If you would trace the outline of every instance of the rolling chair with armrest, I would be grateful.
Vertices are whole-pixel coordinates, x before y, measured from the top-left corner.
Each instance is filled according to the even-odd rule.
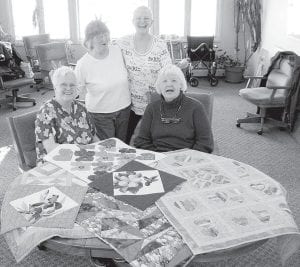
[[[39,35],[24,36],[23,38],[23,42],[27,59],[29,62],[34,72],[39,71],[39,66],[38,59],[36,51],[36,46],[42,44],[49,43],[50,41],[50,35],[48,34],[41,34]]]
[[[63,65],[70,66],[75,66],[74,62],[69,64],[66,51],[66,44],[63,42],[58,42],[54,43],[50,43],[42,44],[36,46],[36,50],[42,76],[45,81],[46,76],[50,82],[49,75],[50,71],[58,67]],[[49,83],[51,82],[47,83],[47,88],[52,89],[53,89],[53,87],[51,83]]]
[[[239,127],[243,123],[260,123],[260,128],[257,132],[257,134],[262,135],[265,122],[281,128],[289,128],[288,124],[284,122],[284,118],[278,119],[273,116],[269,116],[271,109],[284,109],[288,93],[291,88],[291,83],[293,76],[293,72],[294,68],[292,59],[293,55],[284,54],[274,60],[268,75],[266,76],[250,76],[246,86],[246,88],[239,90],[239,95],[247,101],[257,106],[258,110],[257,114],[247,113],[246,118],[241,119],[237,119],[236,126]],[[254,79],[266,80],[266,85],[254,88],[249,88],[249,86]]]
[[[9,103],[11,103],[14,111],[17,109],[16,103],[19,102],[28,102],[34,104],[32,105],[36,105],[36,101],[35,99],[20,95],[18,95],[18,91],[23,87],[28,86],[32,86],[35,84],[34,79],[28,78],[20,78],[8,81],[3,81],[3,80],[0,72],[0,92],[3,93],[11,92],[11,94],[5,95],[5,98],[1,98],[0,100],[0,104]]]
[[[49,43],[50,41],[50,35],[48,34],[40,34],[38,35],[24,36],[23,38],[23,42],[27,59],[30,64],[31,67],[34,74],[34,79],[36,83],[36,88],[38,92],[40,90],[42,86],[43,78],[41,73],[37,55],[36,50],[36,46],[42,44]]]
[[[20,115],[13,117],[7,117],[13,140],[14,148],[15,148],[17,155],[20,171],[26,171],[36,166],[36,161],[37,155],[36,157],[35,140],[35,122],[37,111],[32,111],[32,112]]]

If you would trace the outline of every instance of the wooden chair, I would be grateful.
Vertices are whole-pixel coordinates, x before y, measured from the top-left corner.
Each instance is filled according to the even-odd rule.
[[[8,117],[8,121],[12,136],[13,140],[14,147],[17,153],[18,162],[20,167],[21,171],[26,171],[36,166],[36,161],[37,155],[36,157],[35,138],[35,122],[37,111],[32,111],[32,112],[12,117]]]

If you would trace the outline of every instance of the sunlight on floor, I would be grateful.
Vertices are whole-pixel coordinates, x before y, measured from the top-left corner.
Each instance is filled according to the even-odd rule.
[[[0,150],[0,164],[1,164],[5,157],[11,149],[11,146],[4,146],[6,147],[1,147]]]

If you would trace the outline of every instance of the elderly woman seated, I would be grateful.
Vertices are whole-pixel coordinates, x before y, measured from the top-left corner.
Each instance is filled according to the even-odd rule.
[[[142,120],[140,130],[138,135],[134,141],[134,145],[139,148],[155,151],[163,152],[186,148],[197,150],[210,153],[213,151],[213,137],[210,122],[202,104],[196,100],[190,98],[184,95],[187,88],[185,78],[181,70],[175,65],[169,64],[160,70],[156,83],[156,90],[161,95],[160,99],[149,104],[146,109]]]
[[[75,74],[71,68],[63,66],[49,73],[54,87],[55,97],[48,101],[41,107],[36,119],[35,124],[37,159],[38,163],[42,161],[45,154],[50,151],[58,145],[66,143],[71,144],[88,144],[99,140],[95,135],[95,128],[88,114],[84,105],[75,99],[78,94],[77,89],[77,82]]]

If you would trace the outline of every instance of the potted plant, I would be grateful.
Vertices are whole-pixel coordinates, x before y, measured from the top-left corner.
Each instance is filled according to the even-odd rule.
[[[257,49],[261,41],[261,9],[260,0],[234,0],[234,18],[235,40],[235,48],[234,46],[235,53],[234,58],[228,57],[224,64],[225,72],[225,81],[236,83],[244,81],[243,75],[248,62],[251,57]],[[241,49],[243,49],[243,55],[240,55]],[[246,36],[250,36],[251,37],[247,40]],[[244,58],[241,60],[241,56]],[[239,40],[242,39],[242,42]]]

